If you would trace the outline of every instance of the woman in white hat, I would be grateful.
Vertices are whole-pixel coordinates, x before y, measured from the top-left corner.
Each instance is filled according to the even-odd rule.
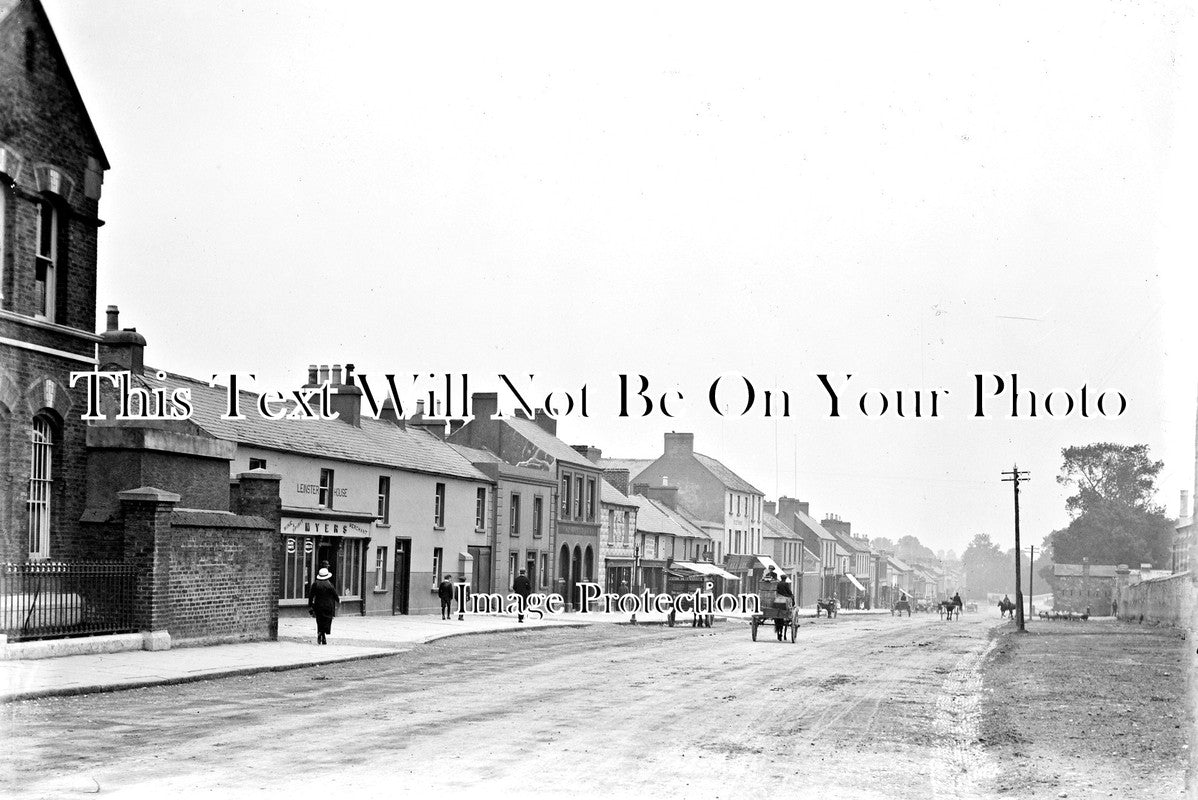
[[[331,632],[331,624],[340,601],[338,593],[332,582],[332,575],[328,568],[328,562],[322,562],[315,580],[309,589],[308,596],[308,602],[311,614],[317,619],[317,640],[319,645],[327,644],[326,636]]]

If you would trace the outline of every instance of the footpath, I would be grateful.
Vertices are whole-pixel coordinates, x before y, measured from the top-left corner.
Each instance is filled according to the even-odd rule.
[[[314,620],[306,617],[280,618],[278,641],[175,647],[168,649],[65,655],[49,658],[0,660],[0,703],[48,697],[112,691],[311,666],[390,656],[436,640],[457,636],[602,624],[630,624],[629,614],[574,613],[519,623],[514,615],[465,615],[464,619],[443,620],[430,615],[361,617],[347,616],[335,618],[328,645],[317,646]],[[653,613],[638,615],[637,624],[664,626],[667,617]],[[732,616],[716,617],[717,623],[745,624],[747,620]],[[889,612],[850,611],[841,613],[846,617]],[[689,615],[680,615],[678,625],[691,625]],[[801,611],[801,617],[814,617],[814,613]]]

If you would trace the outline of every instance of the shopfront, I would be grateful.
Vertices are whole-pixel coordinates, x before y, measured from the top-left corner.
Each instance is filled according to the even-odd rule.
[[[291,616],[306,614],[307,591],[322,563],[327,563],[342,602],[342,613],[361,613],[363,599],[365,556],[374,517],[368,514],[345,513],[334,515],[286,515],[282,517],[281,534],[283,538],[283,551],[280,593],[280,614]]]

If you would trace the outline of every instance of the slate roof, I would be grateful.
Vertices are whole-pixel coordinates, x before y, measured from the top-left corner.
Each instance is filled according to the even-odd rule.
[[[604,469],[627,469],[630,474],[630,479],[634,479],[648,466],[653,463],[654,459],[623,459],[599,458],[598,465]]]
[[[820,540],[836,540],[834,536],[818,522],[813,518],[807,514],[800,511],[796,511],[795,516],[799,523],[816,535]]]
[[[448,444],[471,463],[501,463],[501,459],[497,456],[488,450],[484,449],[470,447],[453,443]]]
[[[898,570],[904,572],[908,572],[912,571],[912,567],[896,557],[892,556],[887,556],[888,562]]]
[[[607,481],[601,478],[600,497],[601,503],[626,507],[637,507],[636,503],[613,486]]]
[[[754,487],[716,459],[696,452],[694,456],[697,460],[728,488],[734,491],[756,494],[764,496],[764,493]]]
[[[762,533],[763,537],[768,538],[796,540],[801,540],[802,536],[788,527],[779,519],[773,515],[767,513],[762,515],[763,529]]]
[[[597,465],[553,435],[543,429],[533,421],[511,416],[502,421],[523,437],[556,461],[599,469]]]
[[[491,481],[449,444],[422,429],[411,427],[405,429],[391,423],[363,415],[360,428],[338,420],[267,420],[257,412],[255,394],[241,391],[244,420],[222,420],[227,390],[223,387],[212,388],[205,382],[171,373],[161,380],[156,377],[160,370],[147,367],[142,378],[148,387],[185,388],[189,390],[193,407],[191,422],[214,437],[246,445],[325,458],[487,482]]]
[[[639,495],[635,495],[628,498],[637,508],[637,530],[649,533],[658,533],[691,538],[710,540],[710,536],[702,529],[691,522],[681,513],[671,509],[664,504]]]

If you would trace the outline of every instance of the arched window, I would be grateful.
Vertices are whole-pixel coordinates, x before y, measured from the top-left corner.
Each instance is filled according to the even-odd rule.
[[[50,554],[49,546],[51,515],[51,498],[53,443],[53,425],[48,417],[40,415],[33,419],[31,463],[28,508],[29,558],[34,559],[47,559]]]

